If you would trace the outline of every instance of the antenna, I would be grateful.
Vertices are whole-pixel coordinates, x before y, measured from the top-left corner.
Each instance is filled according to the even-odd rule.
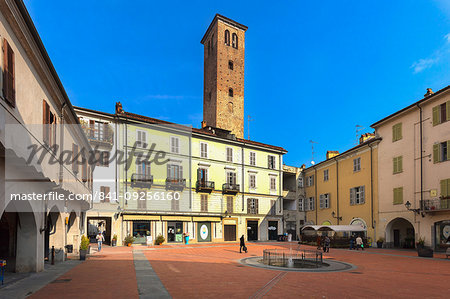
[[[247,128],[248,138],[246,139],[250,140],[250,122],[253,121],[253,120],[249,114],[248,116],[248,124]]]
[[[356,138],[356,145],[360,144],[359,143],[359,132],[365,129],[363,128],[365,127],[359,126],[361,125],[357,125],[355,126]]]
[[[312,152],[312,156],[311,163],[313,165],[315,164],[314,159],[314,144],[315,144],[319,143],[312,140],[308,141],[311,143]]]

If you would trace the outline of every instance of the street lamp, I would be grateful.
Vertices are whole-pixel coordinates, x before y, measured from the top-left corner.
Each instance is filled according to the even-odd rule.
[[[405,206],[408,211],[412,211],[418,214],[420,214],[420,209],[411,209],[411,204],[408,200],[405,204]]]
[[[341,221],[342,221],[342,216],[336,216],[336,214],[333,210],[332,215],[332,217],[337,219]]]

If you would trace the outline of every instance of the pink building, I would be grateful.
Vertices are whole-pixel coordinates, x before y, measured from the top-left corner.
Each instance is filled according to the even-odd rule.
[[[430,88],[422,99],[399,111],[373,124],[376,134],[382,138],[378,148],[379,178],[379,219],[377,225],[377,236],[385,236],[387,247],[411,248],[421,239],[425,239],[425,245],[430,246],[436,250],[443,250],[450,245],[450,109],[450,85],[434,93]]]

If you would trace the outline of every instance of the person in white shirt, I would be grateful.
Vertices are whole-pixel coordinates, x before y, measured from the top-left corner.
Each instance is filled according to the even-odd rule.
[[[102,242],[105,240],[103,234],[99,231],[98,235],[96,237],[98,244],[98,252],[102,251],[101,250],[102,244]]]
[[[358,236],[356,239],[356,248],[358,251],[360,247],[363,251],[364,250],[363,241],[361,237],[362,236]]]

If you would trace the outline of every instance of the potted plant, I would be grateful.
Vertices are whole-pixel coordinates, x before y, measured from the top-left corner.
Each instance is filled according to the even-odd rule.
[[[89,238],[87,236],[83,235],[81,239],[80,248],[80,260],[85,260],[89,249],[89,243],[90,245]]]
[[[134,240],[133,236],[129,235],[128,234],[124,240],[124,244],[129,247],[131,246],[131,245],[134,241]]]
[[[385,240],[383,237],[380,237],[377,241],[377,248],[382,248],[382,246]]]
[[[155,240],[155,245],[162,245],[160,244],[164,243],[165,239],[162,235],[158,235],[158,236]]]
[[[112,245],[113,247],[117,246],[117,239],[118,239],[116,234],[114,234],[112,240]]]
[[[423,237],[419,237],[418,242],[416,243],[418,255],[420,257],[428,257],[432,258],[433,256],[433,249],[425,247],[425,240]]]

